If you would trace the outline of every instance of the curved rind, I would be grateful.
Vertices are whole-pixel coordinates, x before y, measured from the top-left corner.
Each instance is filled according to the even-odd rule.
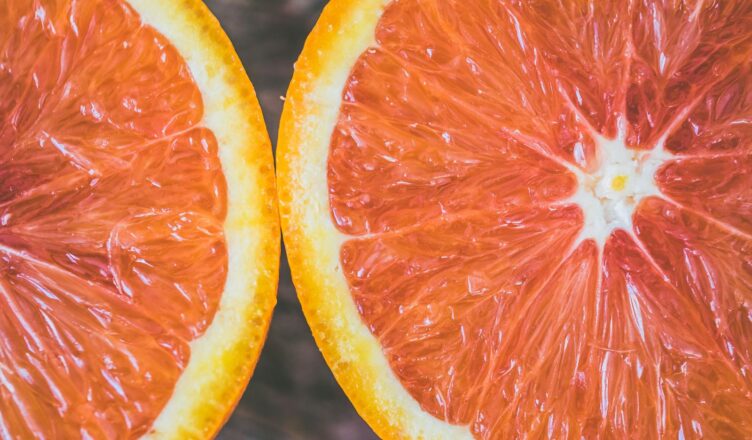
[[[217,20],[201,0],[126,0],[140,15],[144,23],[153,27],[170,41],[184,58],[202,95],[204,106],[203,125],[212,130],[218,142],[218,152],[228,187],[228,211],[224,226],[228,253],[228,277],[218,310],[211,325],[202,336],[191,343],[191,359],[177,383],[172,397],[155,422],[147,438],[172,439],[207,438],[214,436],[229,416],[242,394],[253,372],[266,336],[276,299],[280,251],[279,228],[272,149],[254,89],[231,43]]]
[[[280,126],[277,160],[280,210],[285,243],[294,283],[306,317],[316,341],[333,373],[359,413],[379,436],[386,438],[472,438],[467,427],[450,425],[423,411],[418,403],[404,388],[393,373],[377,340],[361,320],[342,272],[339,257],[340,245],[348,238],[335,228],[329,210],[327,179],[327,160],[331,136],[338,116],[344,85],[357,59],[373,43],[376,26],[388,0],[334,0],[328,4],[307,40],[296,67],[287,95]]]

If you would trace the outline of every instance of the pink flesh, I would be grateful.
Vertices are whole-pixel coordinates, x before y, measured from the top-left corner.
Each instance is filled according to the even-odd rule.
[[[331,141],[328,170],[331,215],[340,231],[353,237],[341,248],[341,263],[361,318],[380,342],[395,375],[426,412],[449,423],[466,425],[477,438],[658,438],[752,438],[752,161],[752,79],[752,3],[745,1],[611,1],[395,0],[388,6],[376,29],[376,45],[361,55],[345,87],[339,119]],[[598,167],[598,145],[589,133],[615,138],[622,118],[625,143],[634,150],[651,150],[661,143],[676,156],[656,172],[655,182],[663,195],[642,200],[633,217],[633,231],[615,230],[601,249],[593,240],[575,241],[584,223],[580,207],[562,201],[576,192],[577,179],[561,162],[588,172]]]
[[[0,415],[0,438],[133,438],[146,433],[167,402],[190,356],[189,343],[204,332],[214,316],[226,277],[227,259],[223,230],[227,192],[212,131],[200,126],[203,110],[201,96],[182,57],[165,38],[141,22],[138,14],[122,1],[10,0],[0,6],[0,159]]]

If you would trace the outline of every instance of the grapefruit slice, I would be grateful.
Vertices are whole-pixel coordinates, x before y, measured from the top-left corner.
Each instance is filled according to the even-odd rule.
[[[278,163],[283,230],[294,279],[310,327],[328,363],[357,409],[378,434],[388,438],[752,438],[752,245],[750,160],[752,103],[752,3],[745,1],[548,1],[333,0],[307,41],[287,96],[280,134]]]
[[[254,91],[227,37],[202,2],[134,0],[8,0],[0,5],[0,188],[0,438],[132,438],[146,435],[164,438],[208,437],[217,431],[245,388],[264,340],[275,299],[279,249],[271,148]]]

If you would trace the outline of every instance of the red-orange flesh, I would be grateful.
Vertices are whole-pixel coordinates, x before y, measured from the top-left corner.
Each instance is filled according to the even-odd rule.
[[[133,438],[145,433],[165,405],[190,357],[189,342],[202,334],[211,322],[224,287],[228,260],[222,226],[226,210],[226,191],[213,132],[201,126],[203,108],[201,96],[182,57],[163,36],[141,22],[137,13],[123,1],[9,0],[0,5],[0,287],[0,438]]]
[[[346,84],[339,117],[331,142],[328,166],[329,202],[334,223],[351,238],[341,247],[341,264],[361,317],[378,340],[397,378],[425,411],[449,423],[466,425],[477,438],[737,438],[752,438],[752,122],[752,1],[718,1],[396,0],[389,4],[375,31],[376,44],[360,56]],[[632,150],[652,150],[660,144],[673,156],[654,174],[662,195],[643,198],[632,216],[632,230],[615,229],[601,246],[594,240],[577,241],[584,223],[581,207],[566,201],[578,188],[571,166],[587,173],[599,167],[599,145],[591,133],[615,139],[621,119],[624,144]]]

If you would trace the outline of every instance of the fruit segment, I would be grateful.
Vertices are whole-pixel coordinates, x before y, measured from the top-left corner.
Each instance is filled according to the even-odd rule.
[[[562,258],[575,242],[580,217],[574,206],[551,212],[547,210],[511,212],[476,212],[464,217],[444,218],[416,230],[348,242],[342,249],[342,264],[360,312],[373,332],[378,335],[397,375],[409,391],[418,397],[426,409],[454,423],[467,423],[475,416],[477,401],[459,398],[469,391],[479,397],[490,383],[488,378],[499,373],[492,364],[503,359],[493,354],[507,348],[506,343],[515,344],[516,337],[509,334],[517,326],[528,326],[533,322],[521,322],[513,317],[550,298],[545,280],[552,275],[550,268],[563,264]]]
[[[749,55],[752,48],[752,34],[748,31],[752,22],[752,3],[741,1],[714,1],[696,0],[679,2],[652,0],[635,1],[632,12],[633,22],[629,35],[634,52],[630,66],[630,83],[627,93],[627,117],[630,123],[628,144],[635,148],[650,148],[675,129],[677,125],[687,120],[687,114],[698,106],[707,105],[712,95],[707,92],[719,83],[734,78],[744,81],[750,80],[739,73],[739,65],[749,65]]]
[[[166,403],[190,357],[190,342],[203,334],[211,322],[223,291],[227,270],[227,254],[223,226],[226,210],[226,185],[217,154],[217,141],[211,131],[201,126],[203,107],[201,96],[182,57],[162,35],[142,23],[137,13],[123,1],[10,0],[0,7],[0,182],[0,438],[130,438],[145,434]]]
[[[752,6],[749,2],[573,1],[394,1],[387,6],[375,31],[375,44],[360,56],[344,87],[339,117],[329,146],[328,183],[331,220],[346,237],[339,260],[362,320],[379,342],[394,374],[425,411],[446,422],[467,426],[477,438],[552,438],[609,437],[744,438],[752,436],[752,307],[749,134],[749,56],[752,40]]]
[[[656,175],[656,180],[666,198],[704,217],[707,221],[720,223],[742,236],[752,237],[752,164],[752,155],[740,155],[738,156],[724,156],[701,158],[685,158],[667,163]]]

